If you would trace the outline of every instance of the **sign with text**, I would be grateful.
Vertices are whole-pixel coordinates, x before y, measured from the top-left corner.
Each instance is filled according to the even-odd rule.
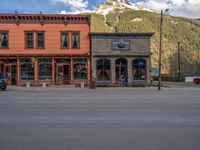
[[[124,40],[120,39],[122,40],[116,41],[112,41],[112,49],[115,50],[130,50],[130,41]]]

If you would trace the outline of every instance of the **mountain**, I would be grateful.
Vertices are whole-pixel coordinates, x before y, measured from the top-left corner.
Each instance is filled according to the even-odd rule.
[[[108,0],[97,7],[91,15],[91,31],[94,32],[149,32],[153,32],[155,33],[152,39],[152,66],[157,68],[158,64],[159,44],[160,14],[152,10],[136,4],[131,3],[127,0]],[[182,74],[187,75],[191,74],[192,75],[196,74],[200,75],[200,20],[196,20],[187,18],[165,15],[163,25],[163,44],[162,61],[163,73],[174,75],[177,75],[177,60],[178,56],[177,51],[177,44],[180,40],[181,66]]]
[[[95,13],[99,14],[106,15],[116,10],[116,9],[121,10],[121,12],[127,8],[131,9],[132,10],[141,10],[153,12],[154,11],[148,8],[143,7],[143,6],[132,3],[128,0],[109,0],[105,2],[100,4],[94,11]]]

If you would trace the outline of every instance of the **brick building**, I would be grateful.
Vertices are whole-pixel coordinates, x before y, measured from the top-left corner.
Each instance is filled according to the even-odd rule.
[[[90,46],[89,33],[90,29],[89,20],[89,16],[85,15],[57,15],[35,14],[0,14],[0,73],[5,73],[9,84],[24,85],[27,81],[36,86],[40,85],[44,81],[50,84],[67,84],[79,82],[88,82],[90,79]]]
[[[92,78],[95,78],[97,85],[104,86],[144,86],[149,84],[150,82],[151,55],[151,47],[150,40],[153,33],[90,33],[91,42],[92,62]]]

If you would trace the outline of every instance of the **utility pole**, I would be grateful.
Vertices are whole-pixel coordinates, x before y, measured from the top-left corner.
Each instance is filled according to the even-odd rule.
[[[162,66],[161,61],[162,53],[161,55],[162,51],[162,33],[163,19],[163,10],[161,10],[160,26],[160,41],[159,56],[159,71],[158,86],[158,90],[161,90],[161,68]]]
[[[161,80],[161,74],[162,70],[161,72],[162,66],[162,36],[163,26],[163,22],[164,14],[169,11],[169,9],[165,9],[164,13],[162,9],[161,11],[160,24],[160,41],[159,56],[159,71],[158,86],[158,90],[161,90],[161,83],[162,85]]]
[[[181,81],[181,68],[180,55],[180,46],[181,42],[179,40],[178,45],[178,79],[180,83]]]

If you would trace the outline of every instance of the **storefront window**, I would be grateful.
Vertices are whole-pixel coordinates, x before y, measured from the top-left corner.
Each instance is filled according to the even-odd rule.
[[[97,73],[96,76],[97,80],[111,80],[111,61],[107,59],[99,59],[101,60],[97,60],[96,65],[97,69]]]
[[[45,58],[43,59],[39,59],[39,80],[51,80],[52,78],[52,59],[50,58]]]
[[[21,59],[20,62],[20,76],[21,80],[34,80],[34,64],[32,62],[31,58],[27,58],[25,59]]]
[[[143,59],[135,59],[137,60],[133,60],[133,80],[146,80],[146,61]]]
[[[75,76],[73,76],[75,80],[81,79],[85,80],[83,79],[87,79],[87,59],[74,59],[73,68],[73,75]]]

